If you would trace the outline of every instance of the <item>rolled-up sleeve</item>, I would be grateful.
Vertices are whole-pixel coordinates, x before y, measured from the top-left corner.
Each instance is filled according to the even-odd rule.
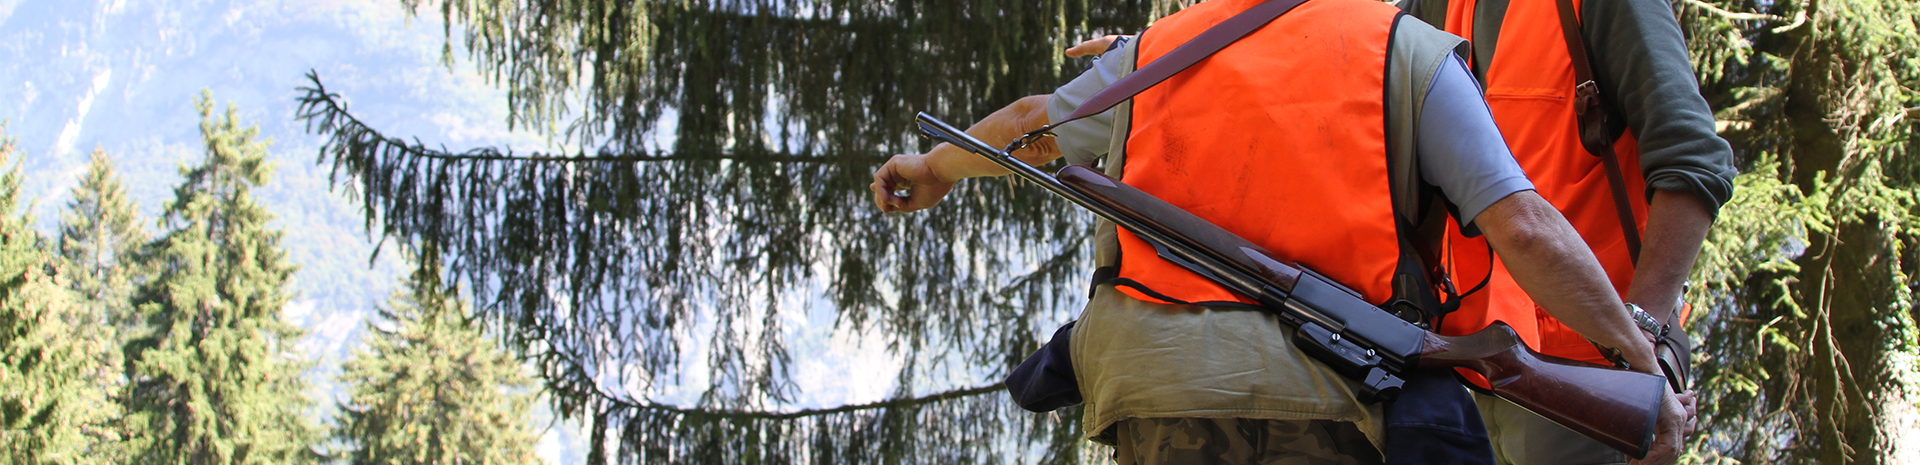
[[[1050,123],[1057,124],[1092,96],[1133,71],[1132,60],[1136,45],[1130,37],[1123,37],[1098,58],[1088,70],[1067,84],[1057,89],[1048,100],[1046,108]],[[1069,163],[1088,165],[1108,152],[1113,134],[1113,109],[1065,124],[1054,128],[1055,142]]]
[[[1718,208],[1730,199],[1736,170],[1730,145],[1716,134],[1714,117],[1700,91],[1688,57],[1683,34],[1666,0],[1621,0],[1584,3],[1584,36],[1592,48],[1597,83],[1634,134],[1640,151],[1640,164],[1650,197],[1655,189],[1693,193],[1716,215]]]

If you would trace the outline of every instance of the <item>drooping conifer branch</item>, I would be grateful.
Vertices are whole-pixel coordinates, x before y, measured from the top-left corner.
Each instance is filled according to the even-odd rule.
[[[360,142],[364,144],[383,144],[408,156],[442,160],[548,162],[565,163],[611,163],[716,160],[788,163],[884,163],[888,155],[820,155],[773,153],[733,153],[722,151],[705,151],[700,153],[670,152],[659,150],[648,152],[643,149],[633,153],[617,152],[610,148],[603,149],[595,155],[516,154],[512,151],[491,147],[477,147],[458,153],[452,153],[444,149],[429,149],[418,143],[395,138],[390,139],[370,129],[345,109],[337,94],[327,92],[314,70],[306,74],[314,87],[301,89],[310,93],[303,97],[300,117],[313,119],[310,126],[367,129],[359,136],[385,140]]]
[[[993,380],[1026,355],[1084,298],[1090,217],[1034,188],[996,180],[963,181],[937,209],[886,217],[871,206],[870,174],[887,155],[927,149],[913,135],[912,114],[924,110],[955,121],[973,121],[1018,98],[1048,92],[1085,69],[1086,61],[1064,59],[1060,48],[1099,34],[1136,32],[1169,1],[1094,3],[1083,0],[902,1],[885,3],[772,0],[665,2],[522,2],[510,0],[405,1],[463,26],[469,58],[507,93],[511,123],[525,127],[563,127],[567,140],[608,146],[585,157],[478,149],[455,152],[385,135],[355,119],[313,79],[300,113],[328,142],[321,152],[343,189],[363,202],[370,229],[403,244],[429,240],[446,247],[448,271],[472,288],[478,317],[532,357],[563,415],[594,419],[595,451],[618,449],[631,462],[1031,462],[1038,456],[1025,444],[1049,443],[1047,460],[1075,458],[1077,415],[1033,416],[988,393],[790,418],[717,417],[700,413],[780,411],[792,394],[786,324],[801,310],[830,310],[838,334],[875,334],[904,366],[895,385],[927,387],[922,373],[961,369]],[[673,382],[685,366],[679,358],[690,340],[702,341],[713,383],[694,412],[649,409],[602,394],[604,383],[633,388]],[[672,127],[671,146],[653,146],[657,130]]]
[[[996,393],[1007,388],[1003,383],[995,383],[984,386],[959,389],[918,397],[890,399],[863,404],[846,405],[832,408],[804,409],[792,412],[776,412],[723,409],[713,410],[684,408],[661,404],[625,401],[619,403],[624,407],[636,409],[669,412],[677,414],[720,419],[743,420],[788,420],[809,417],[881,409],[909,408],[931,403],[955,399]]]
[[[1742,13],[1730,11],[1700,0],[1682,0],[1683,3],[1697,7],[1703,10],[1730,20],[1788,22],[1789,18],[1776,15],[1760,13]]]
[[[438,14],[447,24],[447,61],[460,45],[479,73],[508,92],[509,124],[531,128],[564,126],[569,138],[633,145],[673,109],[700,108],[715,111],[677,122],[712,128],[755,124],[754,119],[729,119],[723,115],[760,115],[773,104],[810,108],[811,112],[789,115],[816,128],[835,126],[828,137],[871,136],[889,129],[862,127],[861,120],[886,119],[898,110],[937,110],[977,116],[1036,89],[1049,89],[1078,72],[1082,63],[1068,63],[1059,50],[1092,36],[1137,33],[1150,19],[1176,10],[1192,1],[1160,0],[1113,2],[1078,0],[924,0],[832,2],[805,0],[724,0],[597,2],[525,2],[513,0],[401,0],[415,13]],[[900,108],[890,104],[898,100],[939,103],[938,107]]]
[[[1078,408],[1038,415],[1023,412],[1000,396],[974,394],[923,402],[899,403],[869,408],[811,412],[803,416],[714,415],[702,412],[615,405],[597,412],[592,445],[597,448],[616,440],[619,446],[614,459],[599,463],[885,463],[890,461],[937,463],[1077,463],[1094,446],[1080,439],[1077,424]]]
[[[314,76],[301,98],[299,116],[325,138],[320,162],[332,164],[334,182],[362,203],[369,230],[401,244],[441,243],[449,276],[471,288],[478,318],[533,361],[563,414],[592,417],[619,431],[620,448],[687,448],[698,435],[657,427],[656,421],[699,422],[733,437],[775,434],[827,455],[844,454],[839,429],[808,429],[800,424],[876,425],[920,414],[913,423],[998,426],[981,436],[1002,438],[940,445],[913,438],[910,450],[963,456],[1006,453],[1029,428],[1009,428],[1002,423],[1028,418],[986,387],[801,413],[758,415],[756,408],[786,404],[792,393],[785,314],[831,304],[839,331],[871,331],[908,364],[896,382],[910,387],[924,370],[985,366],[993,378],[1031,351],[1084,290],[1087,217],[1031,187],[993,180],[963,183],[940,208],[905,218],[880,215],[865,188],[877,163],[901,149],[880,141],[865,149],[781,151],[750,142],[719,150],[708,144],[681,144],[672,151],[604,149],[596,156],[515,155],[511,150],[484,148],[455,153],[383,134],[360,121]],[[602,380],[620,379],[643,387],[678,378],[688,340],[708,344],[706,366],[716,381],[699,409],[676,409],[604,394]]]

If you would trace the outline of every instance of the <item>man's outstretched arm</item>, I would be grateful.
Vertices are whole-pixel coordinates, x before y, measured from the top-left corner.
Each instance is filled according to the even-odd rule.
[[[982,157],[942,142],[925,154],[896,154],[874,174],[874,182],[869,186],[874,195],[876,206],[884,212],[907,212],[929,208],[938,203],[961,178],[1007,175],[1009,171]],[[1048,124],[1046,105],[1050,95],[1033,95],[1016,101],[969,127],[967,133],[994,146],[1005,146],[1021,136]],[[1016,158],[1033,165],[1045,164],[1061,157],[1061,152],[1050,138],[1042,138],[1027,148],[1013,153]],[[894,195],[896,191],[909,191],[910,195],[903,197]]]

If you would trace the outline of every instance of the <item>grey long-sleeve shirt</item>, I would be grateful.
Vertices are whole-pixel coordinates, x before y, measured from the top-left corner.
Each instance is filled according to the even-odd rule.
[[[1589,0],[1581,3],[1582,35],[1590,50],[1596,82],[1615,114],[1622,116],[1638,142],[1641,168],[1651,197],[1653,189],[1694,193],[1713,213],[1730,199],[1736,171],[1731,146],[1716,134],[1713,114],[1700,94],[1687,52],[1684,37],[1668,2],[1661,0]],[[1501,59],[1497,41],[1501,23],[1510,1],[1553,1],[1549,0],[1477,0],[1473,71],[1483,79],[1491,61]],[[1449,0],[1399,0],[1398,5],[1408,13],[1438,27],[1444,25]]]

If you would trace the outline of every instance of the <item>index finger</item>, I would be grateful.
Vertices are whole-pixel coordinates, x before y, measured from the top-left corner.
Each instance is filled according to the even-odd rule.
[[[891,194],[893,189],[891,181],[884,176],[890,165],[883,167],[875,173],[873,182],[869,184],[869,189],[873,194],[874,204],[884,213],[889,213],[894,212],[897,208]]]
[[[869,187],[874,193],[876,205],[884,212],[890,213],[902,210],[908,201],[905,197],[900,196],[895,192],[911,190],[913,183],[909,180],[900,179],[893,163],[889,161],[874,173],[874,181]]]

